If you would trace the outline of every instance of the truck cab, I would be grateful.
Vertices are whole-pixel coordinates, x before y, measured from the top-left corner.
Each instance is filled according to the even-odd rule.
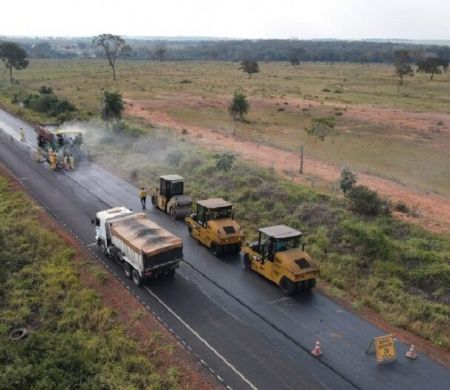
[[[214,255],[219,256],[223,254],[236,254],[240,252],[242,242],[245,237],[234,217],[234,212],[232,203],[226,201],[221,198],[210,199],[198,201],[196,212],[186,218],[189,234],[201,243],[209,248]]]
[[[95,238],[96,242],[100,249],[102,253],[106,255],[110,255],[111,243],[111,235],[110,228],[111,222],[125,215],[133,213],[132,211],[124,207],[116,207],[110,209],[98,212],[94,221],[96,234],[95,233]]]
[[[304,250],[304,244],[301,245],[302,232],[284,225],[275,226],[260,228],[258,232],[258,240],[243,247],[245,267],[258,273],[278,285],[285,295],[292,295],[298,290],[303,289],[310,289],[314,287],[316,283],[316,278],[320,273],[319,269],[313,262],[311,258]]]
[[[191,212],[192,200],[190,196],[184,194],[184,178],[178,175],[173,174],[171,175],[165,175],[160,177],[160,183],[159,188],[152,189],[151,194],[151,198],[153,206],[171,215],[174,219],[185,218]]]

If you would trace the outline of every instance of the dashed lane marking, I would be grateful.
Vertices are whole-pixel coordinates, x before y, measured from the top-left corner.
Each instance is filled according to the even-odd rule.
[[[185,327],[200,341],[222,361],[227,366],[247,384],[252,390],[257,390],[257,387],[249,380],[236,368],[223,356],[212,346],[196,331],[188,324],[176,313],[163,301],[151,290],[146,286],[144,287],[152,297],[153,297]],[[223,382],[223,379],[219,376],[216,377],[220,380],[219,381]]]

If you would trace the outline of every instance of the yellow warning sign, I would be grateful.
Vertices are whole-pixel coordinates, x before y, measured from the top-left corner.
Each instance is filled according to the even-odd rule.
[[[394,341],[394,337],[391,335],[384,336],[376,337],[374,339],[375,349],[376,353],[377,363],[386,362],[396,360],[396,350]]]

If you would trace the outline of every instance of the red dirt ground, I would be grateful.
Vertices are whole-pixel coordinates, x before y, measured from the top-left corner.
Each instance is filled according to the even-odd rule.
[[[199,126],[191,126],[171,117],[163,111],[167,106],[167,100],[135,100],[127,99],[126,111],[128,115],[142,118],[151,123],[179,131],[188,130],[182,136],[191,142],[201,143],[210,149],[232,151],[239,154],[245,159],[253,161],[264,167],[272,167],[281,174],[299,183],[309,184],[308,177],[296,173],[299,162],[298,154],[271,146],[261,145],[251,141],[244,140]],[[359,183],[366,185],[395,202],[401,200],[407,204],[411,209],[418,210],[417,216],[413,217],[399,213],[395,213],[398,218],[412,222],[418,223],[432,231],[440,233],[450,233],[450,198],[434,194],[426,194],[409,188],[389,180],[366,174],[358,174]],[[346,116],[355,119],[405,127],[417,133],[436,125],[438,121],[442,121],[443,125],[440,131],[450,133],[450,115],[435,113],[415,113],[392,109],[376,108],[365,106],[353,106],[333,104],[333,107],[347,107]],[[331,164],[307,158],[305,162],[309,174],[331,183],[336,182],[340,175],[340,168]],[[319,102],[290,99],[291,103],[300,105],[317,106]],[[213,106],[221,106],[222,101],[216,99],[202,104],[209,104]],[[184,99],[184,105],[199,105],[195,98],[193,103],[187,103]],[[174,104],[173,100],[170,105]]]

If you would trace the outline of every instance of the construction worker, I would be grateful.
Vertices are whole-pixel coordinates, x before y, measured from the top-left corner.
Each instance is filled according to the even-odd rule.
[[[69,156],[69,166],[70,170],[73,170],[75,166],[75,162],[74,157],[71,153]]]
[[[57,168],[57,157],[56,152],[54,152],[51,150],[50,149],[49,156],[49,157],[51,169],[55,171]]]
[[[41,161],[42,155],[41,157],[41,152],[39,148],[37,148],[35,154],[35,158],[36,162],[40,163]]]
[[[20,132],[20,138],[21,142],[25,142],[25,133],[23,129],[24,128],[20,128],[19,134]]]
[[[141,189],[139,195],[142,207],[142,209],[146,209],[146,204],[147,192],[145,188],[146,187],[141,187]]]
[[[69,168],[69,158],[67,154],[65,153],[64,152],[63,159],[63,168],[66,170],[70,169]]]

